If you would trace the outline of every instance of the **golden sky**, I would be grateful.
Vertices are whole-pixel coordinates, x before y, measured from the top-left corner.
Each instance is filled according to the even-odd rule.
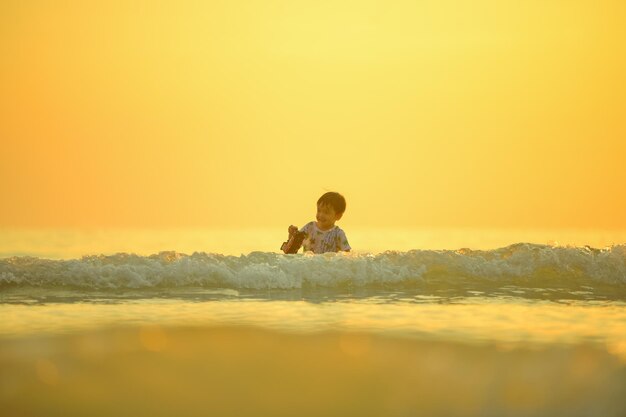
[[[581,228],[626,229],[626,45],[626,3],[620,0],[294,1],[64,1],[2,0],[0,8],[0,227],[197,227],[220,228],[301,225],[313,219],[316,199],[328,189],[344,193],[349,206],[340,224],[345,227],[410,227]]]

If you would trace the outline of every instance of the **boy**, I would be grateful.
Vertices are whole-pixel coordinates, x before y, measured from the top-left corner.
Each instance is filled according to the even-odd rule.
[[[304,233],[304,239],[302,243],[305,252],[312,251],[317,254],[328,252],[344,251],[349,252],[351,249],[343,230],[337,226],[335,226],[335,222],[340,219],[345,211],[346,205],[345,199],[341,194],[334,192],[327,192],[318,199],[317,204],[317,209],[316,220],[308,223],[299,230]],[[288,230],[290,240],[299,231],[296,226],[291,225]],[[294,253],[289,251],[283,249],[287,253]]]

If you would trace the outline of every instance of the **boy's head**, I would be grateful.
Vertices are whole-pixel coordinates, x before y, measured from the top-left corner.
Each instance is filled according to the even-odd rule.
[[[319,228],[323,230],[329,229],[333,227],[335,222],[341,218],[346,208],[346,203],[345,199],[341,194],[334,192],[327,192],[318,199],[317,204],[317,213],[316,217]]]

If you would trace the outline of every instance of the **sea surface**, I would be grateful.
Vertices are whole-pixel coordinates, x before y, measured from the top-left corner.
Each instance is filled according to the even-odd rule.
[[[323,416],[626,416],[626,233],[591,231],[442,230],[412,231],[355,231],[348,235],[355,252],[323,255],[277,253],[285,231],[135,231],[0,230],[0,410],[6,416],[214,415]]]

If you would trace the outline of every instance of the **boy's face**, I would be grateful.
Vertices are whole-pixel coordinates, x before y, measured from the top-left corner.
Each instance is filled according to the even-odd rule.
[[[316,221],[317,219],[317,225],[321,230],[325,230],[329,229],[333,227],[335,222],[341,218],[342,214],[337,214],[332,206],[328,205],[318,205],[317,208]]]

